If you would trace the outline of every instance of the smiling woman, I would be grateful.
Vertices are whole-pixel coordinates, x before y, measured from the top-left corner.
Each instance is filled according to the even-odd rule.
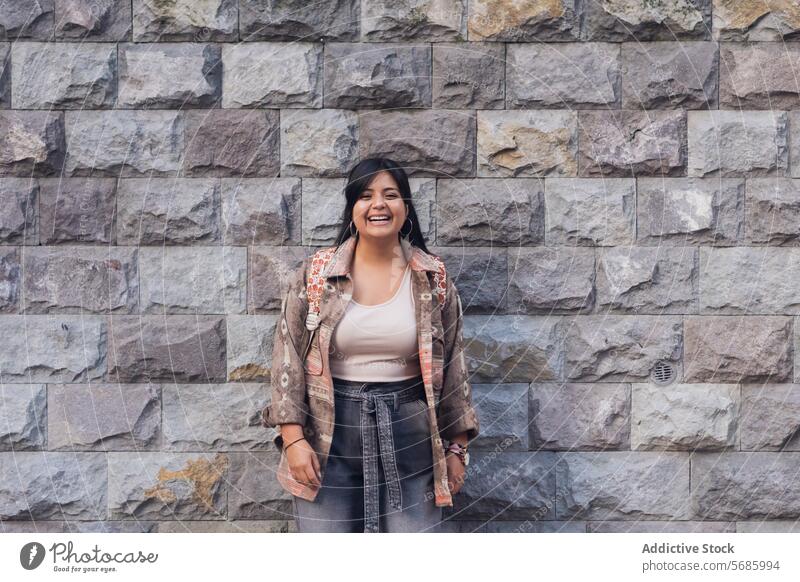
[[[479,425],[472,404],[462,344],[462,302],[440,258],[428,252],[416,215],[406,173],[391,159],[374,158],[361,161],[351,170],[345,192],[346,202],[337,246],[318,251],[300,267],[289,286],[276,332],[272,362],[282,362],[283,369],[272,369],[272,399],[265,413],[265,425],[281,427],[275,443],[283,449],[277,478],[292,497],[299,532],[406,531],[436,531],[442,519],[442,507],[449,506],[464,482],[468,440],[478,435]],[[299,354],[291,346],[308,346]]]

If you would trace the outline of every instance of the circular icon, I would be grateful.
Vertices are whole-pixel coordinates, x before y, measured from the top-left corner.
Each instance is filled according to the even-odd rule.
[[[45,555],[45,549],[43,545],[37,542],[29,542],[23,546],[20,552],[20,562],[23,568],[27,570],[32,570],[38,567],[44,559]]]

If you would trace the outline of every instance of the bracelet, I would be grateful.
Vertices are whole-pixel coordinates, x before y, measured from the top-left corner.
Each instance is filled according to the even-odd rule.
[[[287,445],[284,446],[284,451],[286,450],[293,444],[300,441],[300,440],[304,440],[305,437],[300,437],[300,438],[293,441]]]

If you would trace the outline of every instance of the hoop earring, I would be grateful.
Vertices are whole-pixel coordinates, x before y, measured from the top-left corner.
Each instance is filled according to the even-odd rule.
[[[410,223],[410,228],[408,232],[409,233],[403,233],[401,227],[400,234],[402,237],[407,239],[413,229],[413,221],[409,218],[411,217],[407,217],[407,219]]]
[[[351,220],[349,225],[348,226],[348,230],[352,238],[353,237],[357,237],[358,233],[357,228],[355,234],[352,232],[352,228],[350,228],[354,226],[354,222]]]

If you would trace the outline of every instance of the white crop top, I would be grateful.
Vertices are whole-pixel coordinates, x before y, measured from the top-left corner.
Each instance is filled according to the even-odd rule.
[[[356,381],[395,381],[420,376],[417,330],[411,281],[410,268],[407,264],[400,286],[393,297],[381,304],[366,306],[351,300],[332,334],[329,360],[332,377]]]

